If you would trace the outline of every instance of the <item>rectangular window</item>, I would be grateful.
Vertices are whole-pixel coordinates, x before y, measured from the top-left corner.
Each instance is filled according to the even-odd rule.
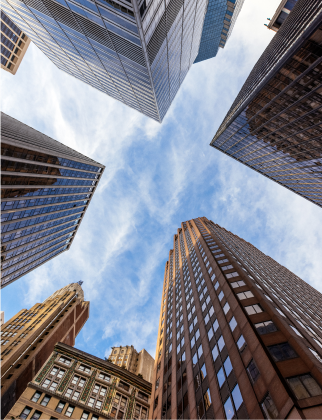
[[[223,310],[225,314],[225,315],[229,312],[230,308],[229,304],[228,303],[227,301],[223,308]]]
[[[237,323],[234,317],[232,317],[232,318],[229,322],[229,324],[231,331],[234,331],[235,327],[236,329]]]
[[[320,386],[310,374],[300,375],[295,377],[286,379],[289,385],[297,399],[301,399],[321,395],[322,391]]]
[[[254,304],[256,305],[252,305],[244,307],[246,311],[249,314],[247,315],[251,315],[263,312],[263,311],[260,305],[258,304]]]
[[[238,384],[237,384],[233,390],[232,393],[233,400],[235,407],[236,410],[238,410],[243,402],[243,400]]]
[[[37,391],[36,391],[33,396],[31,400],[32,401],[37,403],[41,395],[41,392]]]
[[[91,372],[91,369],[88,367],[84,365],[80,365],[78,368],[78,370],[80,370],[88,374]]]
[[[237,298],[238,296],[239,300],[242,300],[254,297],[253,293],[250,291],[247,291],[243,292],[237,293]]]
[[[261,407],[264,413],[265,418],[268,419],[277,419],[278,417],[278,411],[270,395],[271,394],[267,394],[265,398],[261,404]]]
[[[258,378],[260,374],[258,369],[253,359],[252,359],[248,365],[246,369],[251,380],[253,384],[255,383]]]
[[[234,416],[235,415],[233,405],[230,397],[228,397],[228,398],[224,404],[224,407],[227,420],[231,420]]]
[[[242,281],[238,281],[230,283],[230,285],[233,287],[231,288],[236,288],[246,286],[245,282],[241,280]]]
[[[70,417],[71,417],[71,416],[73,412],[75,407],[71,405],[69,405],[65,413],[65,416]]]
[[[269,320],[264,322],[258,323],[255,324],[255,327],[260,335],[262,335],[277,331],[277,327],[275,325],[273,321]]]
[[[23,411],[22,412],[19,417],[21,418],[19,419],[26,419],[30,413],[32,409],[29,407],[25,407]]]
[[[47,406],[49,401],[50,401],[51,397],[48,395],[44,395],[46,396],[42,399],[41,404],[43,406]]]
[[[239,350],[239,351],[243,351],[246,346],[246,343],[244,338],[243,335],[241,335],[238,340],[237,342],[237,346]]]
[[[82,420],[86,420],[90,417],[89,416],[90,413],[86,411],[83,411],[82,415],[80,419]]]
[[[294,358],[298,357],[298,355],[297,354],[287,341],[284,343],[278,344],[270,346],[268,346],[268,349],[273,358],[275,362],[277,362]]]
[[[71,360],[64,357],[60,357],[59,361],[62,363],[67,364],[65,365],[70,365],[71,361]]]
[[[208,388],[203,397],[205,406],[205,411],[206,411],[210,408],[212,401],[211,403],[211,398],[209,388]]]
[[[60,401],[57,406],[55,410],[56,412],[61,413],[62,413],[63,410],[65,406],[65,402],[61,401]]]
[[[107,382],[110,382],[110,376],[105,374],[101,372],[99,375],[99,378]]]
[[[43,413],[37,410],[33,413],[33,414],[31,418],[29,419],[32,420],[38,420],[42,414]]]

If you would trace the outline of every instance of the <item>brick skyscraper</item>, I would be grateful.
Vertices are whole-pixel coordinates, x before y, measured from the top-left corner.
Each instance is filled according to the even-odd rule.
[[[165,269],[152,397],[153,411],[150,418],[184,419],[209,418],[255,418],[322,418],[322,295],[294,274],[244,240],[203,217],[183,223],[174,238],[174,247],[171,251]]]
[[[73,346],[77,335],[89,316],[89,302],[84,301],[84,295],[80,283],[71,283],[53,294],[42,303],[35,304],[30,310],[23,309],[2,326],[1,345],[1,413],[3,419],[26,388],[29,383],[53,351],[55,345],[60,342]]]
[[[1,267],[2,271],[1,288],[6,286],[37,267],[70,248],[82,220],[95,191],[105,167],[89,158],[5,114],[1,113],[1,120],[1,214]]]
[[[322,0],[298,0],[278,31],[254,67],[230,109],[211,143],[212,146],[312,202],[322,207],[322,180],[321,176],[322,158],[322,84]]]
[[[17,27],[5,13],[1,9],[1,68],[5,70],[14,75],[17,71],[27,50],[30,43],[30,39]]]

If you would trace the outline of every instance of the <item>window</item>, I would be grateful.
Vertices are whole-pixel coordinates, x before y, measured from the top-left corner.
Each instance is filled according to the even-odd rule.
[[[219,295],[218,296],[218,297],[220,301],[224,298],[224,294],[222,290]]]
[[[268,349],[273,358],[275,362],[286,360],[298,357],[298,355],[297,354],[287,341],[284,343],[278,344],[270,346],[268,346]]]
[[[225,361],[224,363],[224,367],[227,378],[228,377],[232,370],[233,369],[232,366],[229,356],[228,356]]]
[[[254,314],[263,312],[263,311],[260,305],[258,304],[254,304],[256,305],[252,305],[244,307],[246,311],[249,314],[247,315],[252,315]]]
[[[269,320],[271,321],[267,321],[255,324],[255,328],[256,328],[258,333],[261,335],[277,331],[277,328],[273,322],[273,321]]]
[[[219,385],[219,387],[221,387],[225,381],[226,379],[224,372],[223,367],[217,372],[217,377]]]
[[[129,391],[130,387],[127,383],[121,382],[119,383],[119,387],[124,389],[125,391]]]
[[[237,293],[237,298],[238,296],[239,300],[242,300],[254,297],[253,293],[250,291],[247,291],[243,292]]]
[[[205,410],[207,411],[210,407],[212,402],[211,403],[211,398],[209,388],[208,388],[203,397],[205,406]]]
[[[289,324],[289,325],[292,329],[298,336],[303,337],[302,335],[293,325]]]
[[[198,348],[198,358],[200,358],[203,353],[202,345],[200,343],[200,346]]]
[[[25,407],[23,411],[22,412],[19,417],[22,419],[26,419],[30,413],[32,409],[29,407]]]
[[[237,323],[234,317],[233,316],[229,323],[231,331],[234,331],[235,327],[236,329]]]
[[[32,401],[37,403],[39,399],[42,394],[41,392],[37,391],[36,391],[33,396],[31,400]]]
[[[243,351],[246,346],[246,343],[244,338],[243,335],[241,335],[238,340],[237,342],[237,346],[239,350],[239,351]]]
[[[61,413],[62,413],[63,410],[65,406],[65,402],[60,401],[57,406],[55,410],[56,412]]]
[[[80,370],[88,374],[91,372],[91,369],[88,367],[84,365],[80,365],[78,368],[78,370]]]
[[[46,396],[42,399],[41,404],[43,406],[47,406],[49,401],[50,401],[51,397],[48,395],[44,395]]]
[[[82,415],[80,419],[82,420],[86,420],[90,417],[89,416],[90,413],[86,411],[83,411]]]
[[[309,347],[308,347],[312,354],[322,363],[322,358],[316,351]]]
[[[137,397],[141,399],[146,401],[147,403],[148,401],[148,396],[145,394],[139,391],[137,395]]]
[[[217,281],[214,287],[216,291],[219,287],[219,282]]]
[[[225,305],[224,304],[223,310],[225,314],[226,315],[230,309],[230,307],[227,301]]]
[[[234,411],[231,399],[229,396],[228,398],[224,404],[224,407],[227,420],[231,420],[234,416]]]
[[[38,420],[42,414],[43,413],[37,410],[33,413],[33,414],[31,418],[29,419],[34,420]]]
[[[105,374],[101,372],[99,375],[99,378],[107,382],[110,382],[110,376]]]
[[[73,412],[75,407],[71,405],[69,405],[65,413],[65,416],[70,417],[71,417],[71,416]]]
[[[229,279],[230,278],[237,277],[240,275],[236,272],[232,272],[234,273],[230,273],[226,274],[226,278]]]
[[[214,360],[215,362],[219,354],[218,349],[216,344],[212,350],[213,361]]]
[[[266,419],[274,419],[278,418],[278,411],[270,395],[271,394],[267,394],[265,398],[261,404],[261,408],[262,408],[264,415]]]
[[[57,387],[58,383],[56,382],[52,382],[49,388],[49,390],[55,391],[55,390]]]
[[[310,374],[306,374],[298,376],[291,378],[286,379],[289,385],[297,399],[301,399],[316,396],[322,394],[322,391],[320,386]]]
[[[233,287],[231,288],[236,288],[246,286],[245,282],[241,280],[242,281],[238,281],[230,283],[230,285]]]
[[[205,364],[203,364],[203,366],[201,367],[200,378],[201,376],[201,381],[203,381],[207,375]]]
[[[65,365],[70,365],[71,361],[71,360],[64,357],[60,357],[59,361],[62,363],[67,364]]]
[[[142,406],[138,404],[136,404],[134,414],[134,418],[135,420],[140,419],[147,419],[147,408]]]
[[[117,392],[113,400],[112,407],[110,414],[110,417],[113,418],[121,419],[124,418],[125,413],[127,404],[127,398],[118,393]]]
[[[237,384],[233,390],[232,393],[233,400],[235,407],[236,411],[238,410],[243,402],[243,400],[238,384]]]
[[[219,351],[222,351],[223,347],[224,349],[225,344],[224,340],[222,336],[219,337],[221,338],[219,338],[217,343],[219,348]]]
[[[260,374],[258,369],[253,359],[252,359],[248,365],[246,369],[251,380],[253,384],[255,383],[258,378]]]

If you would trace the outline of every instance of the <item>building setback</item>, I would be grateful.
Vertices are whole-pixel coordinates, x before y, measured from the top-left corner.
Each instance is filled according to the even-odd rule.
[[[223,0],[219,1],[215,0],[209,0],[208,3],[207,10],[204,22],[200,44],[198,55],[195,60],[195,63],[203,61],[212,58],[216,56],[219,48],[224,48],[228,39],[232,32],[234,25],[243,5],[244,0],[237,0],[227,1]]]
[[[53,294],[42,303],[37,303],[30,310],[22,309],[2,326],[1,345],[1,413],[4,418],[26,388],[28,384],[43,365],[52,352],[56,343],[61,342],[73,346],[77,335],[89,317],[89,302],[84,301],[83,291],[79,283],[71,283]]]
[[[152,385],[152,406],[151,418],[165,419],[228,418],[252,419],[273,418],[322,418],[322,295],[294,274],[244,240],[215,224],[206,217],[183,222],[174,237],[174,244],[165,267],[156,355],[154,378]]]
[[[32,40],[57,67],[101,91],[159,122],[163,120],[165,115],[198,54],[204,19],[207,10],[208,0],[131,0],[92,0],[85,0],[81,2],[73,0],[33,0],[32,4],[26,0],[18,3],[14,0],[4,0],[2,6],[4,10],[28,35]],[[215,41],[217,49],[224,22],[229,23],[224,13],[231,2],[224,0],[225,5],[220,5],[220,16],[212,24],[218,25],[218,35]]]
[[[322,0],[298,0],[290,13],[254,67],[230,109],[211,143],[212,146],[321,207],[322,203],[322,180],[321,176],[322,154],[322,129],[321,125],[322,111],[322,92],[321,88],[322,60]]]
[[[27,419],[65,419],[69,418],[85,420],[110,419],[147,419],[150,405],[151,384],[134,374],[111,363],[64,344],[59,343],[40,371],[34,378],[5,419],[18,418]]]
[[[2,177],[1,184],[1,266],[2,272],[1,287],[4,287],[51,259],[70,248],[82,220],[95,191],[105,167],[89,158],[3,113],[1,113],[1,171]]]
[[[112,349],[108,360],[113,363],[125,368],[131,372],[137,375],[141,375],[146,381],[151,382],[153,373],[154,364],[154,360],[150,354],[143,348],[139,353],[132,345],[129,346],[112,347]]]
[[[14,75],[17,71],[26,52],[30,43],[30,39],[17,27],[5,13],[1,9],[1,68],[5,70]]]

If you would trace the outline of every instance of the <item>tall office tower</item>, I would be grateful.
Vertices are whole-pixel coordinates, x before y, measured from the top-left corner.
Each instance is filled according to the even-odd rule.
[[[209,0],[206,14],[204,22],[198,55],[195,60],[195,63],[203,61],[216,56],[219,48],[224,48],[228,39],[232,32],[235,23],[244,2],[244,0],[233,0],[223,1]]]
[[[153,411],[151,418],[165,419],[238,418],[243,419],[280,418],[322,418],[322,295],[294,274],[244,240],[203,217],[182,223],[174,238],[174,244],[165,267],[152,394]]]
[[[137,375],[141,375],[147,382],[152,382],[152,378],[154,365],[154,360],[152,356],[143,348],[139,353],[132,345],[130,346],[111,347],[112,349],[108,360],[117,365],[125,368],[131,372]]]
[[[1,9],[1,68],[9,72],[14,75],[17,71],[25,54],[30,43],[30,39],[17,27],[5,13]]]
[[[77,335],[89,317],[89,302],[84,301],[84,296],[80,281],[79,283],[72,283],[57,291],[42,303],[35,304],[30,310],[24,309],[19,312],[2,326],[1,345],[1,413],[4,418],[26,388],[28,384],[43,365],[52,352],[56,343],[61,342],[73,346]]]
[[[277,32],[287,17],[290,12],[296,4],[297,0],[282,0],[275,13],[272,19],[267,19],[270,21],[268,25],[266,25],[268,28],[273,30]]]
[[[321,82],[322,64],[322,0],[299,0],[256,64],[242,88],[211,143],[212,146],[312,202],[322,207],[322,184],[321,173],[322,157],[321,128],[322,108]]]
[[[4,322],[4,311],[0,311],[0,326],[2,326]]]
[[[3,113],[1,123],[1,134],[2,138],[1,149],[2,178],[1,193],[1,242],[1,264],[2,274],[1,287],[4,287],[61,253],[69,249],[95,191],[104,169],[104,166]]]
[[[33,41],[57,67],[161,123],[189,69],[197,57],[208,0],[92,0],[33,0],[32,4],[27,0],[4,0],[2,6],[4,10],[28,35]],[[224,16],[219,23],[222,31]]]
[[[69,418],[85,420],[111,419],[147,419],[150,405],[151,389],[151,384],[134,374],[111,363],[59,342],[46,362],[6,417],[6,419],[18,418],[23,419],[65,419]]]

